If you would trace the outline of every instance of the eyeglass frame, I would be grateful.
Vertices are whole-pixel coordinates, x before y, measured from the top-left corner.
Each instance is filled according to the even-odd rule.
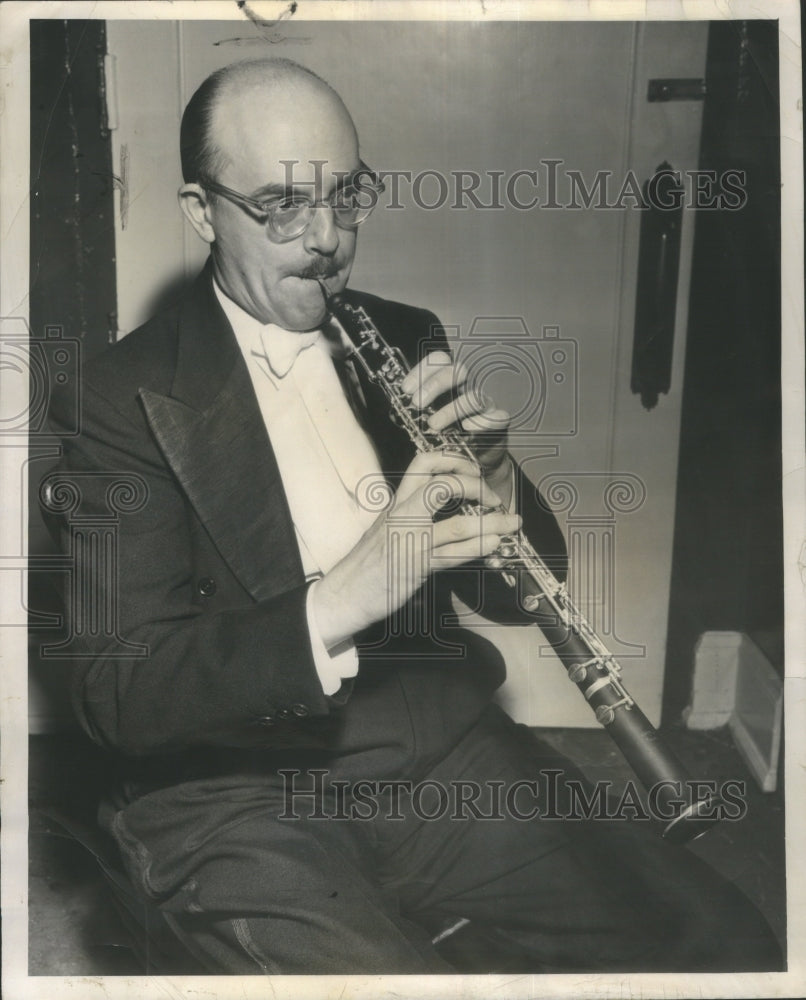
[[[207,191],[218,194],[233,203],[243,207],[252,209],[265,216],[265,224],[277,242],[289,242],[302,236],[310,226],[313,216],[298,233],[290,236],[279,234],[273,227],[271,208],[294,195],[289,194],[277,195],[267,199],[256,199],[216,182],[201,178],[198,184]],[[385,190],[384,181],[362,161],[358,169],[351,175],[351,181],[336,190],[336,195],[352,188],[358,191],[370,191],[376,196],[364,217],[352,224],[344,224],[334,213],[334,221],[338,228],[348,231],[353,231],[369,218],[377,203],[377,196]],[[308,200],[308,206],[312,209],[320,207],[335,208],[329,200]],[[352,179],[366,173],[373,181],[370,183],[362,183],[356,186]]]

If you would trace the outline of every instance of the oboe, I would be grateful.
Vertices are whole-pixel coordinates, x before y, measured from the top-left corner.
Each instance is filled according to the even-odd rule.
[[[533,615],[567,671],[568,677],[582,693],[598,721],[610,735],[649,794],[653,813],[664,820],[663,838],[681,845],[703,834],[720,819],[721,800],[709,781],[695,782],[661,738],[622,683],[620,665],[572,601],[565,584],[558,581],[522,531],[502,538],[497,550],[485,560],[519,596],[522,609]],[[371,382],[380,387],[389,403],[389,417],[407,432],[418,453],[444,449],[477,462],[464,434],[455,427],[436,432],[427,425],[432,407],[414,408],[401,385],[410,367],[399,349],[389,346],[363,307],[353,307],[339,293],[331,294],[324,281],[319,279],[327,308],[347,334],[350,355]],[[467,501],[459,506],[462,513],[480,515],[492,510]],[[697,790],[706,790],[704,797],[697,796]]]

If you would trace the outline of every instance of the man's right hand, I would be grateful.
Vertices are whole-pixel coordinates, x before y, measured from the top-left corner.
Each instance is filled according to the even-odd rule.
[[[518,515],[490,513],[479,516],[459,512],[434,523],[435,496],[440,504],[453,500],[468,500],[493,509],[500,504],[500,498],[485,484],[479,468],[466,458],[438,452],[417,455],[410,465],[388,510],[381,514],[352,550],[319,581],[312,596],[317,624],[325,645],[331,648],[352,637],[370,625],[385,618],[408,601],[434,570],[455,567],[490,554],[498,547],[502,536],[517,531],[522,521]]]

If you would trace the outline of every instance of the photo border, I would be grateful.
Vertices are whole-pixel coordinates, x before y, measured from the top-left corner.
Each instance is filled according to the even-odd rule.
[[[269,987],[263,977],[28,977],[28,882],[27,831],[28,817],[26,628],[5,627],[0,635],[3,695],[0,702],[2,839],[3,994],[9,1000],[30,998],[203,997],[339,997],[374,1000],[382,996],[417,997],[606,997],[646,996],[755,997],[798,996],[806,992],[806,901],[802,874],[806,803],[806,770],[801,763],[806,729],[806,684],[804,680],[804,582],[806,575],[804,444],[803,237],[801,34],[798,3],[766,0],[726,3],[697,0],[529,2],[378,2],[222,3],[159,2],[101,3],[6,2],[0,8],[0,102],[0,151],[3,167],[0,182],[0,317],[26,316],[29,248],[29,74],[28,21],[33,18],[106,19],[222,20],[260,18],[406,20],[713,20],[769,17],[779,19],[781,111],[782,361],[784,547],[785,577],[785,746],[788,972],[727,975],[595,974],[428,977],[396,976],[273,976]],[[5,488],[0,521],[0,560],[15,549],[25,498]],[[26,444],[0,441],[0,482],[19,483]],[[19,590],[0,578],[0,599],[19,603]]]

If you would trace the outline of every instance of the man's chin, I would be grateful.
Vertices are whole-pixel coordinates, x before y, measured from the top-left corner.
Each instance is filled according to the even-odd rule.
[[[293,307],[286,310],[282,318],[277,320],[277,324],[290,331],[297,332],[306,332],[317,329],[321,326],[328,314],[320,293],[319,302],[310,308]]]
[[[285,311],[287,320],[286,329],[303,332],[319,328],[327,316],[323,291],[316,277],[299,277],[292,280],[296,288],[289,298],[288,306]],[[343,282],[338,275],[322,278],[331,293],[341,289]]]

